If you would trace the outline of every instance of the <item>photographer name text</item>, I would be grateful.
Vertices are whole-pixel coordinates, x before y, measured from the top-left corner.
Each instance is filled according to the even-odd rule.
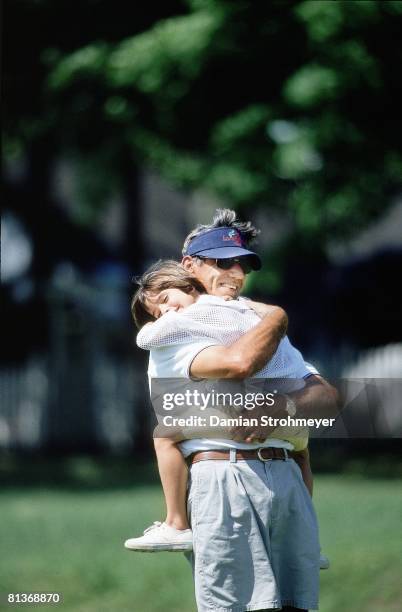
[[[204,417],[192,415],[188,417],[174,417],[171,415],[165,415],[162,420],[164,426],[169,427],[227,427],[231,428],[242,427],[299,427],[312,427],[317,429],[321,427],[332,427],[336,419],[332,418],[299,418],[287,416],[286,418],[280,418],[264,415],[258,418],[240,416],[234,417],[226,418],[215,415],[211,415],[208,417]]]

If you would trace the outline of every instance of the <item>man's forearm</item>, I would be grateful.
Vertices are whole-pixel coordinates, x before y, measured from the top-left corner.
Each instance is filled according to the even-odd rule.
[[[289,396],[296,406],[296,413],[293,418],[336,418],[341,409],[341,403],[337,390],[321,377],[316,375],[312,375],[306,381],[306,386],[299,391],[289,394]],[[266,425],[262,417],[270,416],[276,419],[287,419],[289,415],[286,396],[278,394],[273,406],[260,407],[254,408],[250,415],[257,419],[258,425],[241,426],[234,429],[234,439],[249,442],[261,441],[266,439],[278,425]],[[294,429],[289,425],[288,436],[294,435]]]
[[[302,389],[291,394],[291,399],[296,403],[296,416],[302,418],[336,418],[340,412],[341,406],[340,396],[337,390],[320,376],[312,375],[306,379],[306,386]]]
[[[247,332],[230,346],[216,346],[205,349],[196,356],[190,368],[191,376],[198,378],[228,378],[243,379],[252,376],[264,366],[274,355],[282,338],[286,334],[288,319],[285,311],[279,307],[273,307],[269,313],[263,317],[259,324]]]
[[[271,311],[263,317],[260,323],[245,334],[229,348],[234,353],[238,354],[247,367],[247,377],[250,377],[262,368],[272,357],[275,353],[281,340],[287,331],[288,319],[286,312],[281,307],[272,307]]]

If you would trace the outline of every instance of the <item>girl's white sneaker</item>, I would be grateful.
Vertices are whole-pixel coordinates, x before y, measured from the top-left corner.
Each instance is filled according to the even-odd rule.
[[[142,552],[152,552],[165,551],[176,552],[191,551],[193,547],[192,544],[192,533],[191,529],[179,530],[172,527],[163,522],[156,521],[144,531],[144,535],[137,538],[131,538],[125,541],[124,546],[130,550]]]

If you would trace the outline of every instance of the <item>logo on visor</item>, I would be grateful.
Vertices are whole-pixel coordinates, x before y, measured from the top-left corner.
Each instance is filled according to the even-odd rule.
[[[241,247],[243,246],[240,234],[234,229],[233,229],[229,231],[227,235],[223,235],[222,239],[224,240],[222,241],[231,241]]]

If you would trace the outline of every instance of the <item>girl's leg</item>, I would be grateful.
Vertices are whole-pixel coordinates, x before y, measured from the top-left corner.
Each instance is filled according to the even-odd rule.
[[[180,530],[189,529],[186,507],[186,497],[187,491],[188,469],[186,463],[182,454],[174,441],[167,438],[154,438],[154,445],[157,457],[159,472],[166,502],[167,512],[165,523],[170,526]]]

